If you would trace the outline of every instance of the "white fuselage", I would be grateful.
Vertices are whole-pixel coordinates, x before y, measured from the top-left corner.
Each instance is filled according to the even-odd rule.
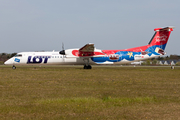
[[[121,61],[116,61],[116,60],[111,62],[107,61],[103,62],[96,62],[94,59],[99,58],[97,57],[93,58],[92,56],[93,60],[92,61],[91,57],[85,57],[87,56],[81,57],[73,55],[71,51],[76,49],[69,49],[69,51],[67,55],[63,55],[59,54],[59,52],[23,52],[18,53],[17,55],[11,58],[4,63],[6,65],[36,65],[40,64],[55,65],[77,65],[94,64],[124,64],[133,62],[137,61],[144,60],[160,56],[161,55],[150,55],[152,56],[144,55],[135,55],[133,56],[134,60],[127,60],[133,58],[128,55],[125,55],[126,59],[122,59]],[[109,58],[108,59],[108,60],[113,56],[111,55],[107,55],[103,56],[100,56],[101,60]],[[121,59],[121,57],[118,58]],[[119,56],[121,56],[120,54]],[[138,57],[139,56],[141,57]]]
[[[56,65],[67,64],[74,65],[72,64],[76,65],[80,64],[80,65],[84,64],[84,59],[79,57],[74,56],[70,56],[64,55],[59,54],[59,52],[23,52],[19,53],[15,56],[5,62],[4,64],[9,65],[7,64],[12,65],[17,65],[19,64],[23,65],[27,64],[25,65],[32,64],[52,64]],[[90,60],[89,62],[92,64],[94,62]]]

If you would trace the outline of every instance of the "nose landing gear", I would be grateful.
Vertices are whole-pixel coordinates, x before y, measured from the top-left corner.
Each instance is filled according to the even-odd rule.
[[[14,70],[17,68],[13,65],[12,68]]]

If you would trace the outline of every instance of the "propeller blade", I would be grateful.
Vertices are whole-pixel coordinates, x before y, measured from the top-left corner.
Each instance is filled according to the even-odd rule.
[[[59,54],[64,55],[65,55],[64,44],[62,41],[62,49],[59,53]]]
[[[64,43],[62,41],[62,50],[64,50]]]

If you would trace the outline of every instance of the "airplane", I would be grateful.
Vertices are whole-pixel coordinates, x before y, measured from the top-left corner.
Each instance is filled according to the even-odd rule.
[[[103,50],[97,49],[95,48],[93,43],[86,44],[86,45],[79,49],[70,49],[58,51],[46,52],[21,52],[16,55],[8,60],[3,64],[7,65],[13,65],[12,68],[16,70],[16,65],[37,65],[41,64],[54,65],[84,65],[84,69],[91,69],[93,64],[126,64],[128,63],[140,61],[157,57],[167,54],[164,51],[170,35],[171,31],[173,31],[174,27],[165,27],[163,28],[156,28],[154,29],[155,33],[152,38],[149,42],[148,45],[132,48],[120,50]]]

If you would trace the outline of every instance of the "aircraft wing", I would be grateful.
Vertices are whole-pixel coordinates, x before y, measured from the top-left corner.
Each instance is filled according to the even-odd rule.
[[[103,51],[95,49],[94,44],[92,43],[88,43],[90,44],[87,44],[81,48],[79,50],[79,55],[77,56],[82,57],[98,57],[106,55],[105,54],[101,52]]]
[[[94,45],[95,44],[90,43],[88,44],[87,44],[78,50],[81,52],[94,52],[94,48],[95,50]]]

